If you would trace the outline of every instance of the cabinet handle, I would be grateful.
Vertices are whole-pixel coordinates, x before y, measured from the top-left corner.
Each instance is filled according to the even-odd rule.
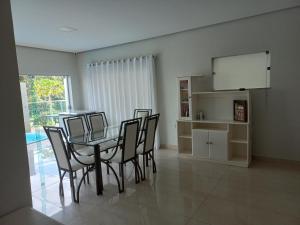
[[[210,144],[210,142],[206,142],[206,144]]]

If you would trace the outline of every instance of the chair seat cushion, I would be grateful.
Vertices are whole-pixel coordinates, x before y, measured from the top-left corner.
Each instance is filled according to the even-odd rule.
[[[115,140],[111,140],[100,144],[100,151],[104,151],[108,149],[115,148],[117,145],[117,141]]]
[[[85,147],[81,147],[83,148],[76,149],[76,152],[83,156],[89,156],[94,155],[94,148],[92,147],[87,146]]]
[[[83,165],[86,164],[90,165],[94,164],[95,161],[93,156],[79,156],[77,157],[78,161],[73,158],[70,161],[71,167],[73,171],[76,171],[83,168],[87,166],[88,165]],[[80,164],[83,163],[85,164]],[[79,161],[81,162],[78,162]]]
[[[105,152],[101,152],[101,160],[106,161],[110,160],[108,161],[112,162],[119,163],[122,161],[122,154],[121,150],[117,150],[117,152],[114,156],[113,155],[116,152],[114,151],[116,150],[111,150],[107,153]],[[110,159],[112,157],[112,155],[113,157],[114,158]]]

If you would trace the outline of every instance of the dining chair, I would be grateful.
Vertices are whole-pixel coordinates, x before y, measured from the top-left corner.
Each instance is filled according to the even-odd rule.
[[[152,115],[152,109],[136,109],[134,110],[134,114],[133,118],[136,118],[143,117],[141,118]]]
[[[86,114],[87,123],[89,128],[91,132],[100,132],[104,130],[108,125],[107,119],[105,113],[106,112],[100,112],[96,113],[90,113]],[[114,148],[117,146],[117,140],[111,140],[100,144],[100,147],[101,151],[105,151],[109,149]]]
[[[72,137],[81,136],[88,132],[86,122],[85,115],[83,114],[81,115],[80,115],[62,118],[65,126],[65,130],[67,131],[68,136]],[[76,145],[71,145],[71,150],[72,150],[79,155],[89,156],[94,155],[94,150],[92,147]]]
[[[153,173],[156,173],[156,164],[154,158],[154,149],[155,135],[159,119],[160,114],[153,114],[155,115],[147,116],[145,119],[144,128],[143,126],[144,134],[144,139],[143,141],[139,141],[139,145],[137,149],[137,154],[142,156],[143,166],[142,180],[145,180],[145,173],[146,169],[145,168],[147,164],[148,166],[148,158],[149,156],[152,161],[152,165]]]
[[[144,130],[143,132],[144,122],[146,117],[152,115],[152,109],[135,109],[134,112],[133,118],[141,118],[140,128],[139,139],[141,141],[145,140],[144,139]]]
[[[140,125],[142,128],[144,124],[145,117],[152,115],[152,109],[135,109],[134,112],[133,118],[142,118],[142,123]]]
[[[93,131],[97,131],[102,130],[109,125],[108,124],[107,118],[105,112],[93,112],[91,113],[86,113],[85,115],[86,121],[87,127],[88,125],[89,130]]]
[[[44,129],[47,135],[50,142],[55,155],[56,160],[58,168],[60,180],[59,187],[59,192],[61,196],[64,196],[63,183],[63,179],[66,173],[69,173],[71,191],[72,193],[72,198],[74,202],[79,203],[79,194],[81,185],[88,173],[93,170],[95,163],[94,157],[90,156],[79,156],[75,154],[72,150],[70,155],[67,149],[68,149],[68,144],[65,144],[66,136],[64,132],[63,128],[57,127],[44,126]],[[75,189],[73,172],[86,168],[86,170],[83,174],[78,184],[76,194],[75,193]]]
[[[137,184],[140,180],[139,175],[139,171],[141,174],[141,169],[138,163],[137,158],[137,153],[136,151],[138,143],[138,137],[140,122],[140,118],[136,119],[127,120],[122,122],[119,131],[119,137],[117,143],[118,147],[111,151],[107,154],[101,152],[101,158],[102,162],[106,164],[113,172],[118,184],[119,193],[124,192],[124,165],[129,162],[133,163],[135,171],[135,181]],[[111,165],[111,163],[115,163],[119,165],[119,174],[121,178],[121,185],[118,176],[116,172]]]

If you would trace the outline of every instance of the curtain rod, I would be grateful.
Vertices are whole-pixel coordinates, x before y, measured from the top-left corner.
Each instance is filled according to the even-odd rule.
[[[147,56],[143,55],[145,56],[139,56],[126,58],[118,59],[107,60],[103,60],[96,62],[88,64],[89,67],[101,64],[102,63],[107,63],[111,64],[113,62],[119,62],[128,60],[131,61],[137,58],[142,58],[150,56],[154,59],[156,59],[156,56],[154,55],[145,55]]]

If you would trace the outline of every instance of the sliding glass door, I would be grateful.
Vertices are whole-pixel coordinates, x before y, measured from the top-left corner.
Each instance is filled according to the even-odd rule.
[[[70,77],[64,76],[44,76],[20,75],[20,84],[22,100],[24,120],[26,135],[25,135],[27,146],[30,170],[32,178],[32,182],[37,178],[33,178],[37,173],[38,175],[39,184],[43,176],[50,173],[56,174],[55,169],[51,172],[50,168],[55,168],[55,160],[50,144],[42,127],[46,125],[54,126],[58,125],[58,114],[71,109],[70,94]],[[32,183],[32,186],[37,186],[33,183]],[[45,171],[48,167],[49,171]]]

